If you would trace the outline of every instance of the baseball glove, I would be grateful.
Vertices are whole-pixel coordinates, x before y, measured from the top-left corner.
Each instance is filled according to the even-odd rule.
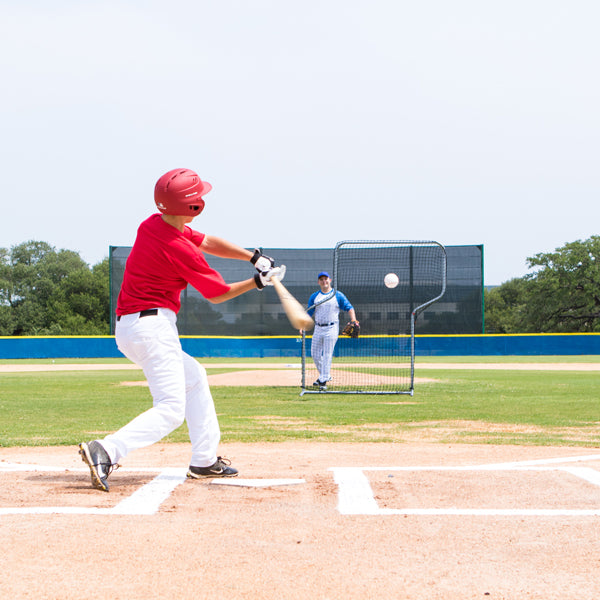
[[[360,333],[360,326],[358,321],[352,321],[347,323],[342,332],[342,334],[353,338],[358,338]]]

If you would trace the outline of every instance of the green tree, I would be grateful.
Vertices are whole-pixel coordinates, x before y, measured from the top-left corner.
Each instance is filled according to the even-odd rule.
[[[600,331],[600,236],[592,236],[589,240],[572,242],[550,253],[540,253],[526,260],[530,268],[537,268],[534,273],[526,276],[528,283],[528,322],[531,330],[543,332],[589,332]]]
[[[0,333],[4,335],[88,335],[109,333],[109,270],[108,258],[90,269],[77,253],[69,250],[56,250],[46,242],[30,241],[13,247],[10,251],[0,248]]]
[[[527,259],[527,264],[533,272],[521,278],[513,279],[487,292],[485,298],[485,312],[486,332],[509,333],[563,333],[600,331],[600,236],[593,236],[587,240],[570,242],[550,253],[539,253]]]
[[[485,309],[485,327],[486,333],[513,333],[522,332],[527,311],[526,298],[527,282],[522,278],[514,278],[497,287],[485,291],[484,301]]]

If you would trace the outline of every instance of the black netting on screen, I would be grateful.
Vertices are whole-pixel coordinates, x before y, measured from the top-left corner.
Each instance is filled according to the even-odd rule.
[[[411,313],[444,294],[446,287],[446,252],[442,246],[433,242],[375,242],[359,242],[339,243],[334,252],[334,287],[343,292],[354,306],[361,325],[361,334],[388,335],[411,334]],[[384,282],[387,276],[394,280],[390,287]]]
[[[254,336],[293,335],[297,334],[289,323],[275,291],[268,287],[261,291],[252,291],[230,301],[217,305],[209,303],[193,288],[188,287],[182,294],[182,307],[178,317],[178,327],[181,335]],[[416,323],[416,334],[477,334],[483,332],[483,246],[446,246],[447,260],[447,283],[444,297],[420,314]],[[264,253],[275,258],[277,264],[286,264],[287,272],[283,282],[293,296],[306,306],[310,295],[318,289],[317,274],[324,270],[334,273],[334,248],[310,249],[265,248]],[[406,311],[391,304],[384,310],[370,310],[361,315],[360,292],[355,299],[353,292],[340,288],[356,306],[358,319],[367,326],[387,334],[387,323],[396,317],[393,313]],[[114,333],[114,312],[126,262],[131,247],[110,247],[111,304],[113,317],[111,329]],[[228,283],[253,277],[255,271],[250,263],[207,256],[208,263],[221,273]],[[424,283],[416,293],[417,298],[430,292]]]
[[[345,294],[353,305],[361,325],[360,337],[352,339],[340,339],[336,345],[331,364],[331,377],[325,389],[310,383],[319,376],[314,362],[304,352],[303,363],[303,393],[369,393],[374,394],[397,393],[412,393],[414,385],[413,371],[414,347],[412,342],[413,315],[425,314],[426,308],[443,298],[446,288],[446,252],[444,247],[436,242],[416,241],[348,241],[337,244],[334,253],[334,287]]]

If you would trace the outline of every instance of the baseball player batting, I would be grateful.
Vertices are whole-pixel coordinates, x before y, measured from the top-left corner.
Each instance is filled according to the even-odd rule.
[[[272,285],[271,277],[284,278],[285,266],[275,267],[274,260],[258,250],[252,252],[226,240],[192,230],[188,224],[204,210],[204,197],[213,187],[189,169],[175,169],[160,177],[155,187],[154,200],[159,211],[142,222],[127,262],[117,303],[115,336],[119,351],[142,368],[147,379],[153,402],[151,407],[116,432],[103,438],[79,444],[79,453],[89,468],[93,487],[109,492],[108,476],[119,461],[133,451],[153,444],[187,421],[191,445],[191,459],[187,476],[193,479],[236,476],[238,472],[227,459],[217,456],[220,430],[205,370],[195,359],[182,351],[177,328],[177,314],[180,308],[180,293],[190,283],[211,303],[221,303],[250,291]],[[231,259],[249,261],[258,272],[245,280],[228,284],[206,261],[205,254]]]

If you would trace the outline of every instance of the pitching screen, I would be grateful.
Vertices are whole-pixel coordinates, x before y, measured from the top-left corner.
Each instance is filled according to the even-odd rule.
[[[425,313],[425,309],[442,298],[446,289],[447,258],[445,248],[436,242],[422,241],[357,241],[339,243],[334,250],[333,287],[345,295],[353,306],[360,325],[360,334],[357,338],[339,337],[331,363],[331,377],[326,386],[318,386],[317,361],[313,355],[314,344],[304,339],[306,349],[303,358],[303,392],[372,393],[412,393],[414,386],[414,338],[415,320]]]
[[[339,242],[334,252],[334,287],[345,293],[361,316],[362,333],[394,335],[411,333],[411,312],[444,294],[446,286],[446,255],[444,247],[433,242],[408,241],[404,242],[359,242]]]

